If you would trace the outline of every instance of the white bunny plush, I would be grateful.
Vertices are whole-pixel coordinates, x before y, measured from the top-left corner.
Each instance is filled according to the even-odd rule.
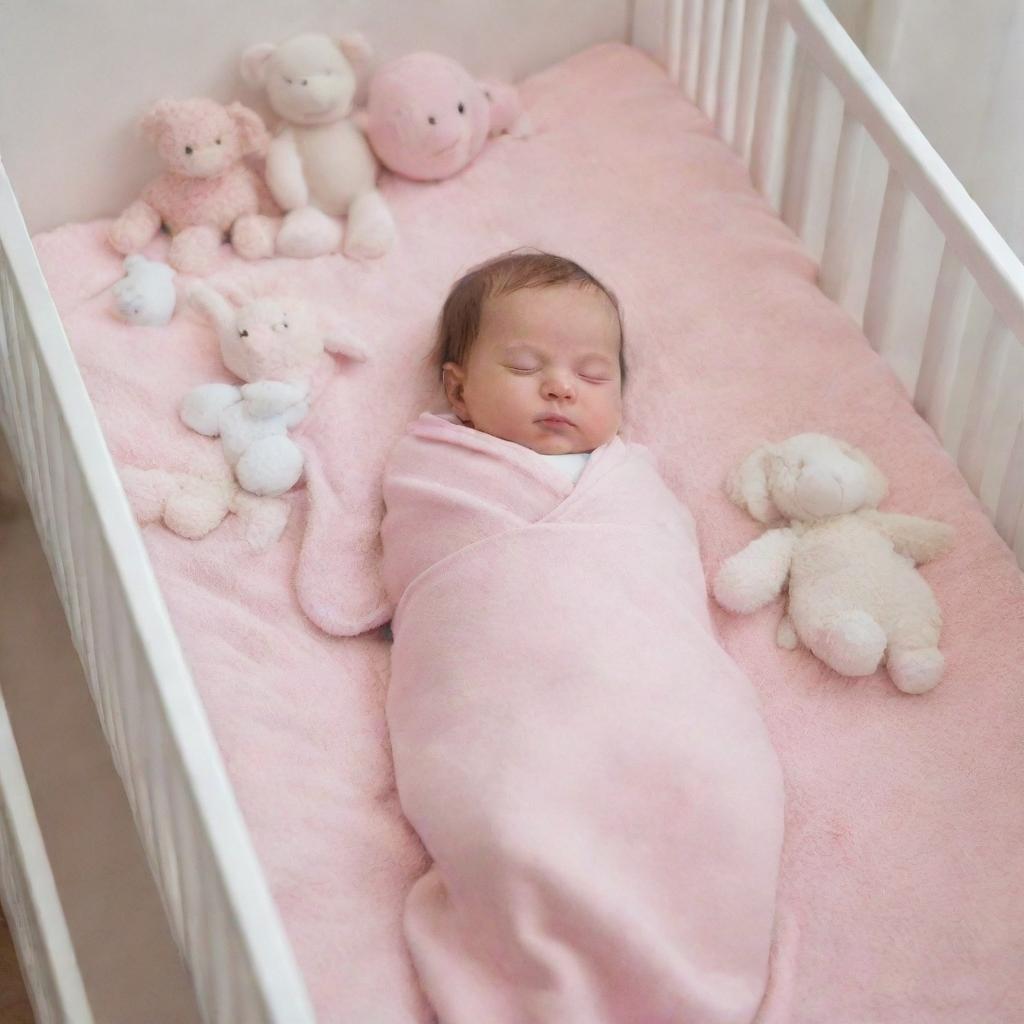
[[[876,510],[887,493],[887,480],[861,450],[825,435],[808,433],[756,448],[728,478],[729,498],[763,524],[781,522],[724,562],[713,584],[714,596],[726,610],[748,614],[772,602],[788,583],[788,605],[777,632],[778,645],[792,650],[800,642],[837,673],[854,677],[871,675],[884,660],[894,684],[905,693],[920,694],[937,685],[945,663],[938,646],[941,627],[940,609],[931,588],[914,567],[946,553],[952,544],[953,528],[940,522]]]
[[[211,383],[195,388],[185,397],[180,410],[181,420],[191,429],[206,436],[221,438],[224,454],[240,487],[257,496],[278,497],[296,484],[302,475],[304,456],[287,432],[303,420],[309,409],[311,379],[318,360],[325,351],[360,361],[366,358],[365,348],[342,329],[328,326],[325,316],[295,297],[258,297],[236,309],[222,294],[200,283],[189,291],[189,300],[216,328],[224,364],[243,384]]]
[[[126,257],[123,263],[125,274],[111,289],[115,300],[114,311],[118,317],[130,323],[147,326],[165,326],[172,318],[176,307],[175,271],[167,264],[157,261],[150,261],[138,253]]]

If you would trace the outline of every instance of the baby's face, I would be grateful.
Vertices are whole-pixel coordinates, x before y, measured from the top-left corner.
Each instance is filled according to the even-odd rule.
[[[620,324],[615,309],[604,294],[595,289],[564,285],[521,290],[488,300],[482,314],[479,334],[464,366],[448,362],[444,368],[445,389],[453,410],[464,423],[484,432],[523,445],[543,454],[588,452],[613,439],[621,424]]]

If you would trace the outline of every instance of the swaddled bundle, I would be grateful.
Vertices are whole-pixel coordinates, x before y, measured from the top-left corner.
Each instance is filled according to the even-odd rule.
[[[385,477],[384,580],[395,608],[392,674],[387,710],[401,805],[435,862],[408,896],[405,924],[408,944],[427,995],[444,1024],[736,1024],[753,1020],[766,986],[782,828],[782,781],[750,684],[714,639],[692,519],[663,483],[646,448],[615,438],[593,452],[577,484],[535,451],[464,425],[456,417],[423,414],[395,448]]]

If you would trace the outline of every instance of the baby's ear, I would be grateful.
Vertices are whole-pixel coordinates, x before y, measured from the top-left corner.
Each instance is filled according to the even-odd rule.
[[[442,381],[447,399],[453,411],[464,421],[467,417],[467,412],[463,396],[465,377],[464,369],[458,364],[453,362],[445,362],[442,368]]]
[[[751,516],[760,522],[767,524],[779,519],[779,512],[769,494],[768,485],[768,470],[767,463],[773,452],[773,446],[766,443],[757,448],[741,462],[739,466],[730,473],[726,482],[726,491],[731,500],[738,506],[748,511]]]

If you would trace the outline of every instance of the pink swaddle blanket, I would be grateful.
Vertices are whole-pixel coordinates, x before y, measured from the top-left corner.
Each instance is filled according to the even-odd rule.
[[[430,413],[421,416],[393,451],[385,477],[384,583],[397,611],[387,715],[401,806],[435,862],[406,899],[405,932],[424,990],[444,1024],[737,1024],[753,1020],[766,988],[783,820],[782,781],[750,683],[714,640],[692,518],[661,480],[648,449],[616,439],[593,453],[578,482],[528,449]]]

